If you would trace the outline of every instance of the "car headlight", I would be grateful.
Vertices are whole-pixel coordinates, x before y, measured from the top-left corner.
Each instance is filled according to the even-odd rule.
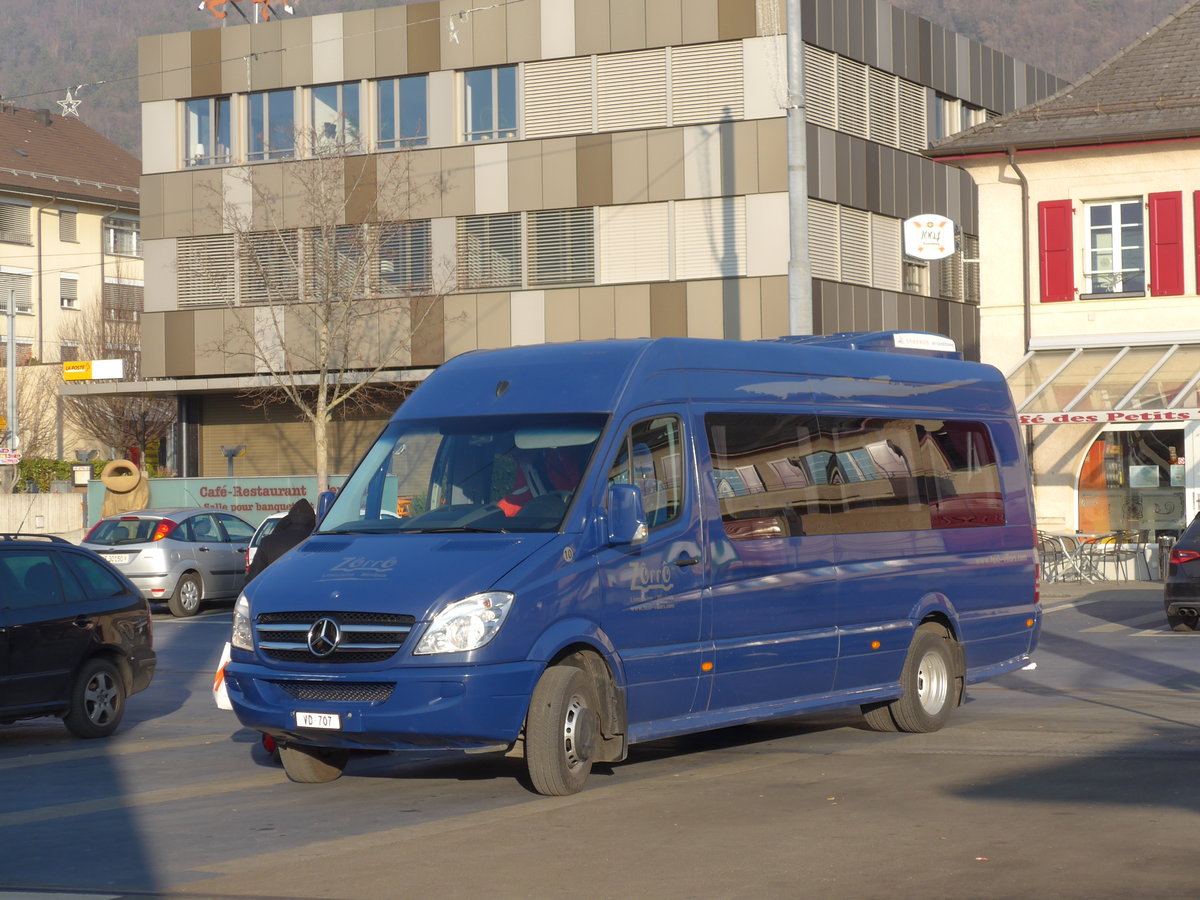
[[[513,594],[506,592],[484,592],[450,603],[435,615],[413,654],[418,655],[472,651],[484,646],[496,635],[505,618],[514,598]]]
[[[250,607],[249,601],[244,594],[240,594],[234,606],[231,645],[236,648],[249,651],[253,650]]]

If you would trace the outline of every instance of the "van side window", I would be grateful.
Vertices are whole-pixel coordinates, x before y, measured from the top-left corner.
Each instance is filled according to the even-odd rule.
[[[641,489],[647,520],[652,530],[679,519],[684,497],[684,461],[681,440],[681,421],[675,416],[664,416],[637,422],[628,432],[610,469],[607,481],[611,484],[633,484]]]
[[[995,451],[986,427],[979,423],[866,417],[771,414],[718,413],[705,416],[715,486],[725,531],[732,540],[756,540],[810,534],[865,533],[1004,525],[1004,510]]]

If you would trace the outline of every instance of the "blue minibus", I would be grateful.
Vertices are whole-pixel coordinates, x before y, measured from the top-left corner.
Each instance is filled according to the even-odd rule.
[[[581,790],[594,762],[620,762],[637,742],[834,708],[856,707],[873,730],[937,731],[963,699],[966,686],[1027,665],[1041,624],[1028,465],[1007,384],[991,366],[963,361],[950,339],[923,333],[879,332],[747,342],[674,338],[541,345],[463,354],[442,365],[403,403],[327,508],[315,533],[248,585],[236,603],[226,686],[240,723],[274,737],[291,780],[318,783],[339,777],[355,751],[505,753],[523,758],[535,791],[558,796]]]

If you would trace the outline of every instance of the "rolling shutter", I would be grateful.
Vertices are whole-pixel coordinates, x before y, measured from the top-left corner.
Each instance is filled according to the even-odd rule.
[[[1153,193],[1149,195],[1150,257],[1150,296],[1178,296],[1184,294],[1182,214],[1182,192]]]
[[[728,42],[723,44],[703,45],[673,48],[671,58],[671,88],[672,124],[679,125],[742,119],[744,112],[742,46],[741,42]]]
[[[1075,299],[1074,261],[1073,254],[1073,211],[1071,200],[1039,202],[1038,209],[1040,280],[1040,302],[1061,302]]]
[[[675,278],[681,280],[743,276],[746,270],[745,217],[744,198],[715,198],[674,203],[675,225]]]
[[[568,59],[526,63],[524,74],[523,112],[524,116],[524,137],[531,138],[586,133],[594,131],[594,107],[592,65],[593,57],[580,57]]]
[[[597,60],[598,130],[602,132],[629,129],[667,126],[667,98],[666,53],[664,49],[600,56]]]
[[[229,234],[199,237],[180,237],[176,244],[176,263],[178,283],[178,304],[180,308],[189,308],[233,304],[235,297],[235,266],[234,235]]]
[[[599,222],[598,250],[600,270],[599,283],[607,283],[667,281],[670,277],[670,234],[667,203],[601,207],[598,212]]]
[[[837,90],[836,55],[809,44],[804,44],[804,85],[807,117],[809,122],[832,129],[837,129]]]

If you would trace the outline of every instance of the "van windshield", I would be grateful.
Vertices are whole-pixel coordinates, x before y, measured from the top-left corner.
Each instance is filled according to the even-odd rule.
[[[559,529],[587,469],[608,416],[598,414],[467,417],[427,420],[400,420],[390,424],[341,490],[317,531],[324,533],[399,532],[547,532]]]

